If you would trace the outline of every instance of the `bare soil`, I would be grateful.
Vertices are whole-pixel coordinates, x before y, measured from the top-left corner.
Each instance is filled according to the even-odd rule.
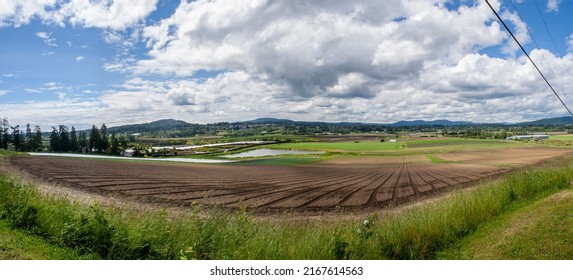
[[[145,204],[150,203],[169,207],[188,206],[194,203],[212,206],[216,205],[232,209],[244,206],[262,212],[282,212],[286,211],[307,212],[326,212],[338,209],[374,209],[419,200],[430,195],[460,187],[510,171],[508,164],[530,165],[571,153],[572,150],[540,148],[534,149],[527,148],[443,154],[437,156],[454,163],[432,163],[425,155],[362,157],[339,158],[312,165],[288,166],[243,166],[134,162],[35,156],[19,156],[11,158],[11,163],[26,174],[46,182],[68,187],[75,194],[84,193]]]

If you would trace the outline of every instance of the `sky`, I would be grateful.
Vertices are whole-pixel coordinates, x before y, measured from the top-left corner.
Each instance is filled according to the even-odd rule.
[[[304,121],[390,123],[402,120],[438,120],[485,122],[517,122],[569,115],[566,110],[500,23],[484,0],[472,1],[416,0],[403,1],[271,0],[228,1],[106,0],[0,0],[0,116],[8,119],[10,123],[39,125],[45,130],[61,124],[83,129],[104,123],[109,127],[172,118],[194,123],[234,122],[266,117],[285,118]],[[573,0],[489,0],[568,106],[573,108]]]

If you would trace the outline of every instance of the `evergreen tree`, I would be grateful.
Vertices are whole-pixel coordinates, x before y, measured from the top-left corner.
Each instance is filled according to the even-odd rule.
[[[1,135],[2,137],[0,145],[0,147],[4,149],[8,149],[8,143],[10,143],[10,134],[9,129],[10,127],[7,118],[3,118],[2,121]]]
[[[98,152],[100,151],[101,143],[101,137],[99,131],[95,125],[92,125],[92,127],[88,143],[89,149],[90,151],[94,151]]]
[[[65,125],[60,125],[59,127],[60,147],[61,151],[65,152],[69,152],[70,150],[70,137],[68,129]]]
[[[20,131],[19,125],[14,126],[16,127],[11,127],[12,129],[12,133],[11,137],[14,147],[15,150],[17,151],[21,151],[23,147],[22,139],[24,138]]]
[[[82,130],[79,134],[78,142],[79,148],[80,149],[84,152],[88,150],[89,148],[88,139],[86,133],[83,131]]]
[[[60,152],[61,150],[61,146],[60,137],[57,129],[55,128],[57,127],[52,127],[53,129],[50,136],[50,149],[55,152]]]
[[[120,144],[117,138],[116,137],[115,133],[112,133],[111,135],[110,148],[110,152],[111,154],[116,155],[120,154]]]
[[[27,151],[32,151],[33,143],[33,136],[30,124],[28,122],[26,125],[26,129],[24,142],[25,142],[24,146],[24,150]]]
[[[77,133],[74,126],[72,126],[70,134],[70,151],[75,152],[77,152],[79,149],[79,145],[78,140]]]
[[[30,148],[31,151],[36,151],[42,147],[42,142],[43,138],[40,126],[36,125],[35,128],[35,134],[32,146]]]
[[[103,124],[102,125],[100,131],[101,142],[100,143],[100,148],[103,152],[107,152],[107,150],[110,146],[109,137],[105,123]]]

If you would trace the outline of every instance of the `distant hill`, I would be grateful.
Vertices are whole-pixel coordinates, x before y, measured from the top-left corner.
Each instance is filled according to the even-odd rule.
[[[567,116],[569,117],[548,118],[529,122],[525,122],[516,124],[516,125],[521,126],[534,126],[555,125],[573,125],[573,117]]]
[[[109,133],[140,133],[153,132],[161,130],[179,130],[187,128],[193,125],[182,120],[168,119],[164,119],[148,123],[127,125],[107,128]]]
[[[389,125],[392,126],[398,127],[413,126],[451,126],[472,125],[476,123],[459,121],[439,120],[428,121],[422,120],[416,120],[412,121],[400,121]]]
[[[470,122],[466,122],[443,120],[426,121],[424,120],[404,121],[400,121],[395,123],[388,124],[380,123],[371,123],[349,122],[335,122],[337,123],[329,122],[301,121],[295,121],[287,119],[265,118],[259,118],[251,121],[247,121],[244,123],[260,123],[269,124],[273,123],[294,124],[313,124],[318,125],[347,126],[357,126],[361,125],[376,126],[391,126],[395,127],[418,126],[448,126],[471,125],[475,123]]]
[[[252,120],[232,123],[208,124],[192,124],[181,120],[169,119],[165,119],[147,123],[126,125],[108,128],[108,133],[120,133],[124,134],[143,133],[155,133],[161,131],[174,131],[193,130],[199,132],[199,130],[211,130],[220,128],[226,125],[260,125],[269,124],[290,125],[311,126],[322,125],[336,127],[359,127],[363,126],[374,127],[420,127],[443,126],[466,126],[483,125],[479,123],[467,122],[463,121],[437,120],[428,121],[424,120],[400,121],[393,123],[371,123],[349,122],[326,122],[304,121],[296,121],[288,119],[270,118],[259,118]],[[558,118],[551,118],[528,122],[514,124],[504,123],[496,124],[499,125],[533,126],[554,125],[573,125],[573,117],[560,117]]]
[[[244,122],[247,123],[258,123],[263,124],[282,123],[288,123],[290,124],[298,122],[296,121],[295,121],[287,119],[267,118],[259,118],[257,119]]]

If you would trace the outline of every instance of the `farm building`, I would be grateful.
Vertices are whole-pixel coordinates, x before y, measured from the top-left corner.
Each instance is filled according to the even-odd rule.
[[[545,140],[549,139],[549,136],[547,135],[515,135],[513,136],[507,137],[506,140],[519,140],[526,141],[535,140],[533,141]]]

